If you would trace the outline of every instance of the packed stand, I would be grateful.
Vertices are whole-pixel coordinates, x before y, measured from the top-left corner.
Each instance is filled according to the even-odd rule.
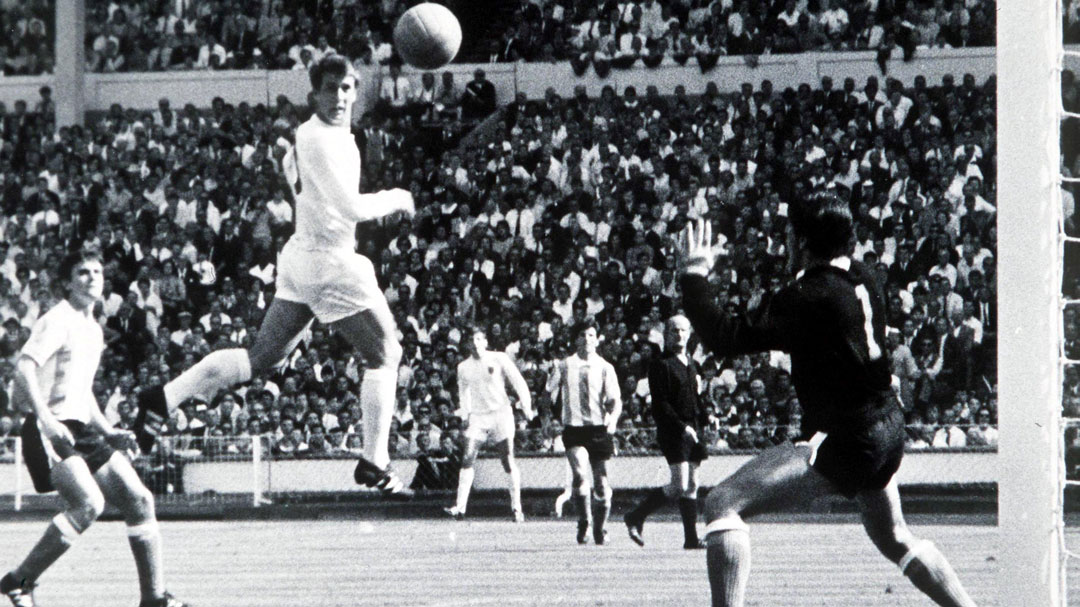
[[[51,74],[55,63],[55,49],[54,45],[55,27],[55,0],[31,0],[24,2],[7,2],[0,4],[0,31],[4,32],[4,38],[0,43],[0,75],[11,76]]]
[[[468,3],[457,8],[466,33],[458,62],[570,61],[581,74],[591,65],[603,76],[611,69],[687,62],[692,58],[704,71],[712,68],[721,56],[745,56],[831,50],[876,50],[882,65],[889,57],[909,59],[920,49],[993,46],[995,41],[995,3],[990,0],[915,0],[897,3],[855,0],[693,0],[689,2],[650,0],[596,3],[567,0]],[[190,69],[304,69],[326,53],[336,50],[359,64],[386,64],[392,56],[392,31],[397,18],[410,4],[400,0],[328,2],[309,1],[287,6],[280,0],[191,0],[185,3],[122,0],[93,3],[88,19],[87,52],[89,70],[103,72]],[[1067,6],[1066,16],[1072,15],[1075,2]]]
[[[531,422],[518,415],[517,448],[529,452],[561,452],[561,429],[547,374],[554,360],[571,352],[566,326],[590,314],[598,319],[604,340],[599,352],[618,369],[625,406],[617,443],[622,454],[653,449],[645,367],[662,345],[662,322],[680,306],[673,241],[688,218],[708,217],[717,228],[719,261],[712,277],[730,310],[753,313],[787,280],[786,202],[812,188],[830,188],[851,201],[857,223],[855,257],[874,267],[887,287],[889,340],[898,395],[908,416],[911,449],[996,444],[994,82],[965,77],[931,86],[919,77],[907,87],[896,80],[834,83],[777,91],[768,81],[723,93],[711,84],[702,96],[608,89],[591,100],[580,87],[570,98],[517,99],[503,108],[497,131],[485,140],[445,150],[426,148],[416,119],[366,114],[357,132],[367,190],[407,186],[417,199],[415,220],[358,227],[362,252],[375,261],[405,347],[391,447],[394,455],[422,457],[448,487],[461,433],[454,386],[466,322],[484,323],[492,349],[508,351],[523,372],[540,415]],[[272,107],[216,102],[207,110],[161,106],[151,113],[115,107],[83,128],[54,128],[49,116],[22,108],[4,116],[5,137],[22,143],[0,151],[4,209],[0,247],[3,399],[10,398],[13,358],[35,319],[57,296],[49,287],[56,262],[66,248],[88,242],[104,250],[109,280],[100,314],[109,347],[94,389],[110,421],[131,425],[135,390],[175,376],[213,349],[250,344],[273,292],[275,254],[291,231],[288,138],[306,112],[280,97]],[[192,455],[245,454],[259,434],[274,457],[326,457],[358,449],[358,363],[345,343],[316,325],[281,370],[206,402],[188,401],[169,422],[180,439],[155,455],[154,469],[166,469]],[[721,359],[694,350],[702,373],[710,446],[715,449],[760,448],[798,435],[801,415],[784,356],[777,353]],[[17,415],[6,401],[0,409],[17,426]]]
[[[752,59],[759,55],[834,50],[876,50],[883,70],[888,57],[910,59],[919,49],[993,46],[995,41],[995,3],[988,0],[932,0],[891,3],[844,0],[780,0],[752,2],[748,0],[695,0],[691,2],[647,0],[599,4],[564,2],[531,2],[521,4],[522,17],[502,41],[491,43],[493,60],[559,61],[568,59],[580,74],[591,64],[602,77],[612,68],[628,68],[640,64],[650,68],[665,63],[686,64],[692,57],[704,72],[712,68],[721,56],[740,55]]]
[[[117,0],[113,2],[93,2],[88,5],[86,51],[89,71],[99,72],[136,72],[205,69],[306,69],[325,54],[335,52],[345,55],[359,65],[387,64],[392,56],[392,32],[397,19],[409,5],[400,0],[376,2],[365,0],[284,2],[280,0],[189,0],[183,3],[142,0]],[[489,3],[467,10],[484,11],[478,18],[463,21],[466,30],[459,60],[479,59],[471,54],[488,31],[496,31],[513,15],[499,8],[503,3]]]

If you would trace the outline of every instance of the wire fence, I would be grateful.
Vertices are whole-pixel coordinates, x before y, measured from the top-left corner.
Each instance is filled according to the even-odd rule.
[[[322,437],[297,445],[273,435],[254,436],[204,437],[182,436],[161,437],[150,454],[134,456],[133,464],[141,479],[153,491],[159,505],[167,505],[173,512],[201,514],[232,507],[256,507],[279,500],[317,500],[328,495],[361,494],[369,490],[354,483],[352,471],[363,445],[359,435],[343,435],[338,445]],[[422,440],[415,433],[395,437],[400,443],[394,451],[394,469],[415,491],[450,491],[456,487],[462,452],[453,441],[441,441],[437,435]],[[22,460],[19,437],[0,438],[0,511],[55,507],[55,495],[36,495]],[[947,453],[962,451],[995,451],[996,429],[992,426],[973,424],[949,428],[921,425],[908,427],[909,450]],[[566,473],[561,436],[548,430],[519,431],[515,438],[515,452],[519,458],[539,458],[530,465],[532,486],[554,488],[564,486]],[[711,455],[752,454],[772,444],[789,440],[787,427],[754,426],[750,443],[740,444],[738,429],[707,430],[702,434]],[[617,457],[659,455],[654,428],[619,430],[614,437]],[[493,444],[481,449],[481,461],[498,455]],[[970,437],[963,445],[948,445],[961,436]],[[981,440],[987,434],[993,441]]]

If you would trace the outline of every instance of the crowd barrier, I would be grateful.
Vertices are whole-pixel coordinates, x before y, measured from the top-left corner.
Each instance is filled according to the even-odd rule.
[[[274,495],[309,495],[350,493],[368,491],[353,482],[354,455],[345,453],[325,458],[279,458],[270,456],[266,438],[236,437],[224,439],[212,456],[175,450],[177,456],[168,462],[140,458],[135,465],[159,495],[159,501],[182,501],[189,504],[230,500],[258,506]],[[908,451],[897,477],[900,485],[943,486],[997,484],[1000,474],[996,450],[984,448]],[[667,482],[669,468],[661,455],[618,455],[607,464],[614,490],[632,490],[657,486]],[[0,443],[0,511],[18,509],[23,500],[34,493],[29,477],[18,456],[18,439],[12,438]],[[563,489],[569,482],[567,459],[561,454],[546,453],[518,455],[523,488],[535,490]],[[700,467],[700,479],[704,486],[717,484],[754,456],[754,452],[742,451],[711,455]],[[474,487],[478,490],[506,488],[506,476],[499,458],[482,457],[476,461]],[[407,483],[417,474],[417,459],[397,459],[393,465],[395,470]]]
[[[874,52],[861,52],[826,52],[760,56],[753,68],[741,57],[722,57],[715,68],[703,74],[693,58],[684,66],[669,62],[653,69],[638,67],[628,70],[614,70],[603,79],[590,70],[580,77],[574,74],[568,62],[536,63],[453,64],[439,71],[452,71],[460,88],[472,79],[475,69],[483,69],[495,87],[499,103],[508,103],[519,90],[532,98],[540,97],[551,86],[562,96],[572,95],[574,87],[582,84],[592,96],[609,84],[620,92],[631,84],[641,92],[652,83],[664,94],[670,94],[676,85],[685,85],[688,94],[701,93],[708,82],[716,81],[721,91],[736,89],[743,81],[758,84],[766,78],[772,81],[775,91],[805,83],[816,85],[823,76],[831,76],[838,87],[846,77],[853,77],[860,87],[868,76],[884,78]],[[84,97],[87,110],[103,110],[115,103],[139,109],[154,109],[159,99],[166,96],[176,108],[188,103],[205,108],[216,95],[231,103],[272,103],[282,93],[294,102],[304,102],[309,89],[307,70],[235,70],[227,71],[188,71],[108,74],[89,73],[84,76]],[[916,75],[923,75],[930,84],[938,83],[944,74],[962,75],[970,72],[980,83],[996,71],[996,50],[991,47],[962,49],[932,49],[919,51],[911,61],[889,60],[886,73],[910,85]],[[54,76],[0,78],[0,100],[10,107],[17,99],[36,102],[41,85],[54,85]],[[372,106],[377,98],[381,66],[361,66],[360,73],[363,83],[355,110],[360,113]],[[421,71],[407,67],[403,73],[418,87]]]

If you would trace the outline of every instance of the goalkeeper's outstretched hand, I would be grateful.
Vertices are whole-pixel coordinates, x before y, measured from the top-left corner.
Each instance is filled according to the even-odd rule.
[[[707,276],[713,267],[715,260],[715,256],[713,252],[712,228],[710,222],[704,219],[699,219],[696,230],[693,222],[688,222],[678,248],[679,264],[683,273]]]

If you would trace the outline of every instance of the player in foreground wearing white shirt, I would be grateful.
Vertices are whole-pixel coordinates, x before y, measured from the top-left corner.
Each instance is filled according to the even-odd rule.
[[[596,353],[599,337],[595,322],[590,319],[573,325],[572,334],[575,341],[576,353],[557,362],[548,383],[562,407],[563,439],[573,476],[574,494],[573,500],[578,508],[577,542],[585,545],[591,526],[595,543],[601,545],[606,542],[605,524],[609,514],[612,491],[607,479],[606,462],[614,453],[613,437],[622,408],[621,393],[614,367]],[[591,505],[588,478],[591,467],[593,491]]]
[[[24,458],[37,492],[58,491],[65,509],[53,518],[46,531],[21,564],[0,579],[0,591],[17,607],[34,607],[33,590],[40,575],[60,557],[101,514],[107,501],[119,509],[127,525],[127,533],[138,573],[142,607],[185,607],[165,591],[161,559],[161,537],[156,519],[153,495],[141,482],[124,451],[134,447],[134,434],[113,427],[105,418],[93,395],[92,386],[104,345],[102,329],[94,317],[94,305],[101,298],[104,279],[101,258],[97,252],[87,251],[70,255],[60,264],[58,277],[67,290],[67,296],[37,320],[16,364],[15,403],[28,414],[22,429]]]
[[[142,449],[149,450],[164,421],[184,401],[198,394],[209,400],[220,390],[245,381],[286,361],[314,317],[342,335],[359,351],[366,365],[359,396],[363,412],[363,452],[355,472],[356,483],[379,489],[387,495],[408,493],[403,484],[389,468],[388,442],[395,399],[397,373],[403,349],[397,341],[395,322],[369,259],[356,253],[355,224],[401,214],[412,215],[415,207],[410,192],[400,189],[360,195],[360,154],[349,128],[359,80],[349,61],[340,55],[327,54],[310,68],[312,117],[297,128],[294,152],[298,175],[296,186],[296,230],[278,257],[276,292],[252,349],[227,349],[213,352],[165,386],[144,390],[139,396],[139,414],[135,427]]]
[[[458,415],[467,423],[465,433],[466,445],[461,467],[455,506],[443,510],[448,514],[459,519],[464,517],[474,474],[473,467],[481,445],[488,440],[495,442],[504,468],[510,477],[511,505],[515,522],[524,522],[524,516],[521,503],[521,486],[520,471],[514,459],[513,446],[515,423],[513,411],[505,389],[508,379],[516,393],[522,410],[529,420],[534,416],[528,386],[513,361],[505,353],[488,351],[485,330],[478,327],[472,330],[469,345],[470,355],[457,366],[459,405]]]

